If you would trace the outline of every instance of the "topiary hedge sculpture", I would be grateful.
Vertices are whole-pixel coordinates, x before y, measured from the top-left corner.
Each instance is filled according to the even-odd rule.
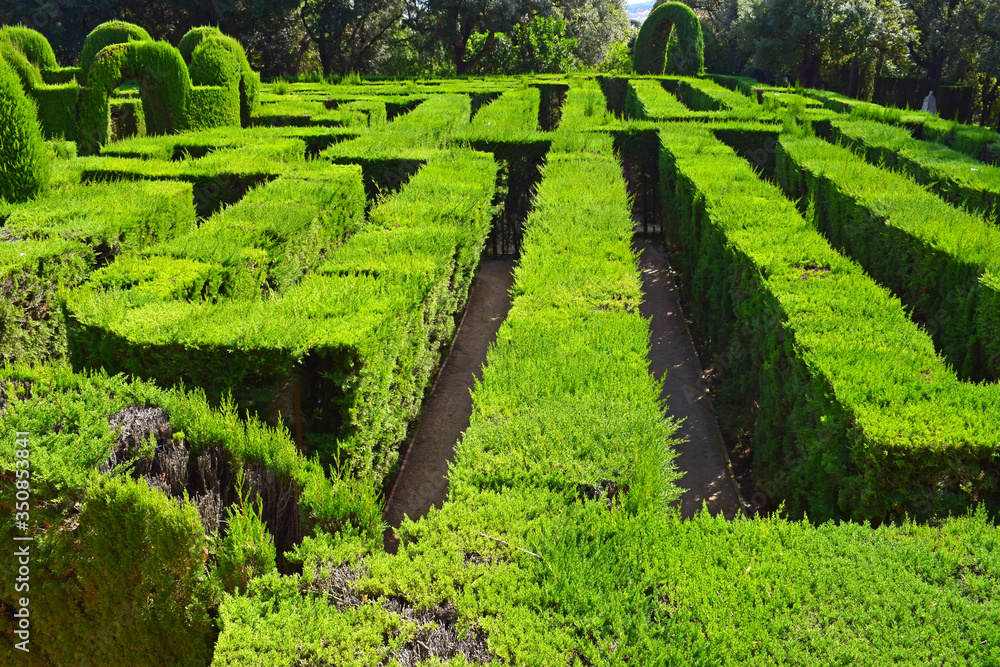
[[[178,45],[178,49],[186,61],[191,66],[194,54],[201,43],[210,38],[217,41],[233,54],[240,66],[241,76],[239,82],[240,112],[241,124],[245,127],[249,127],[251,117],[255,115],[259,102],[260,76],[250,65],[243,46],[235,39],[222,33],[218,28],[206,26],[191,29],[181,40]]]
[[[196,129],[227,126],[239,127],[241,123],[240,84],[242,76],[241,66],[236,56],[231,52],[221,35],[213,35],[199,42],[190,59],[189,70],[193,86],[191,98],[188,109],[188,121],[189,129]]]
[[[654,7],[644,23],[636,39],[633,54],[633,62],[636,73],[657,75],[667,73],[689,76],[696,76],[704,69],[704,40],[699,19],[687,5],[679,2],[667,2]],[[672,33],[677,45],[671,47],[668,59],[668,42],[672,41]]]
[[[192,86],[188,69],[178,50],[166,42],[134,41],[109,46],[100,51],[88,75],[88,85],[81,96],[79,110],[78,149],[81,154],[97,152],[109,139],[109,95],[125,80],[135,80],[139,84],[146,127],[149,134],[168,134],[188,128],[187,113],[192,91]]]
[[[139,26],[122,21],[109,21],[98,26],[86,37],[82,50],[80,60],[81,72],[79,76],[81,84],[86,84],[89,78],[91,69],[94,62],[101,50],[110,45],[126,43],[134,41],[153,41],[151,37],[146,30]]]
[[[24,201],[33,197],[44,187],[48,177],[47,149],[42,139],[34,105],[25,93],[18,75],[5,60],[0,59],[0,117],[3,121],[0,125],[0,201],[15,202]]]

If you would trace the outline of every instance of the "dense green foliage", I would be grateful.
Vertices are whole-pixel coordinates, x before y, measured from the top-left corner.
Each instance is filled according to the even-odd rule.
[[[668,2],[653,9],[640,30],[633,49],[633,66],[638,74],[675,74],[685,76],[696,76],[704,70],[704,40],[699,19],[687,5],[679,2]],[[668,43],[671,39],[675,40],[675,46],[668,51]]]
[[[251,551],[260,540],[259,532],[220,530],[221,511],[237,500],[230,481],[240,470],[256,480],[246,492],[262,500],[268,531],[281,537],[286,550],[316,525],[331,527],[337,522],[328,509],[335,492],[319,466],[302,458],[286,435],[253,421],[240,421],[230,405],[214,412],[198,393],[167,392],[142,382],[130,382],[100,374],[85,378],[59,366],[43,369],[14,366],[0,371],[1,424],[6,432],[29,432],[32,552],[31,585],[32,651],[26,656],[14,650],[7,628],[0,639],[0,657],[31,665],[105,664],[154,665],[168,660],[175,664],[204,665],[210,660],[213,625],[208,613],[222,594],[222,582],[216,576],[216,545],[221,537],[219,566],[234,549]],[[0,506],[5,510],[1,533],[8,543],[14,533],[14,485],[0,487]],[[0,469],[12,479],[19,466],[12,447],[0,454]],[[14,559],[0,560],[3,575],[13,579]],[[13,606],[14,590],[4,589],[3,604]]]
[[[0,118],[5,119],[0,129],[0,203],[24,201],[35,196],[45,187],[48,177],[48,152],[43,142],[34,104],[25,93],[17,72],[0,57]]]
[[[138,79],[142,92],[143,110],[147,131],[153,134],[170,133],[186,129],[188,120],[186,113],[191,97],[192,86],[187,66],[177,49],[166,43],[149,41],[134,41],[112,45],[102,50],[91,68],[87,86],[81,96],[78,113],[79,117],[78,141],[81,153],[97,152],[109,139],[109,94],[127,79]]]
[[[243,44],[214,27],[198,27],[188,32],[178,45],[178,49],[186,62],[192,67],[195,63],[194,57],[200,45],[207,40],[215,45],[214,52],[220,47],[229,51],[238,64],[239,74],[237,86],[239,94],[240,122],[244,127],[250,126],[250,119],[259,112],[260,76],[250,65]],[[209,59],[216,62],[209,67],[217,71],[213,74],[190,72],[195,85],[224,85],[220,83],[208,83],[208,80],[230,80],[227,75],[223,76],[218,70],[220,55],[209,56],[207,51],[200,56],[198,60]],[[221,121],[218,125],[194,125],[191,127],[214,127],[230,124]],[[231,101],[225,100],[225,106],[231,105]],[[199,67],[206,66],[202,62]]]
[[[899,169],[909,174],[919,183],[929,186],[950,202],[982,214],[987,220],[996,222],[1000,213],[1000,167],[986,165],[939,143],[915,140],[909,132],[902,128],[871,121],[833,121],[833,138],[859,150],[871,164]]]
[[[231,53],[222,38],[211,36],[199,42],[191,56],[188,67],[192,84],[191,97],[188,105],[186,124],[191,129],[196,129],[231,126],[241,126],[240,85],[242,74],[241,65],[236,56]]]
[[[249,595],[228,598],[222,609],[222,631],[213,664],[269,664],[304,659],[362,665],[389,660],[421,639],[419,623],[404,611],[454,605],[461,634],[489,647],[490,654],[515,664],[567,662],[575,652],[593,660],[624,635],[623,651],[636,656],[631,624],[620,625],[617,610],[605,604],[592,607],[587,619],[575,614],[585,603],[578,576],[593,558],[582,536],[612,515],[617,523],[634,513],[657,512],[677,494],[668,441],[675,425],[664,418],[658,402],[659,386],[647,371],[648,326],[636,310],[641,294],[630,243],[631,225],[628,197],[609,137],[603,135],[585,154],[571,149],[550,158],[526,227],[524,254],[516,273],[513,307],[489,356],[482,382],[476,384],[471,424],[459,446],[451,475],[450,501],[418,524],[404,523],[399,556],[373,552],[360,562],[355,558],[364,545],[335,539],[310,541],[300,552],[306,571],[301,579],[270,577],[253,582]],[[324,603],[324,579],[342,569],[345,561],[358,563],[341,594],[348,602],[336,609]],[[586,90],[572,87],[572,117],[586,127]],[[591,261],[595,250],[605,261]],[[581,180],[594,186],[580,191]],[[394,612],[388,601],[400,601]]]

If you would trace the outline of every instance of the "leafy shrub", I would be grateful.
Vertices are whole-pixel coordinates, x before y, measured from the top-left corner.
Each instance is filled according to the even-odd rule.
[[[229,592],[246,590],[251,580],[276,570],[276,553],[273,538],[268,532],[261,518],[263,507],[261,496],[257,496],[255,503],[246,496],[244,490],[244,478],[241,470],[236,485],[239,501],[227,507],[227,531],[218,549],[217,555],[218,565],[217,572],[225,590]]]
[[[14,69],[0,58],[0,116],[4,121],[0,128],[0,201],[15,202],[24,201],[35,196],[46,186],[49,176],[49,153],[43,141],[34,103],[28,98]]]

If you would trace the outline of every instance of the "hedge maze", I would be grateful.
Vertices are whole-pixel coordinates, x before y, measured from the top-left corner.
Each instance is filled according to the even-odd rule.
[[[382,665],[805,664],[865,662],[874,648],[904,664],[982,665],[1000,661],[1000,322],[995,135],[818,91],[774,89],[740,77],[700,77],[701,28],[677,2],[657,6],[635,47],[652,59],[648,75],[261,84],[238,43],[213,28],[192,29],[175,48],[121,21],[102,25],[86,40],[78,68],[60,68],[43,36],[21,27],[0,32],[0,159],[0,540],[31,534],[31,653],[17,650],[19,593],[0,587],[0,662],[31,665]],[[702,361],[713,370],[712,401],[731,445],[753,453],[747,482],[771,499],[772,510],[727,521],[706,512],[683,518],[673,507],[685,486],[674,461],[679,416],[667,413],[649,366],[650,324],[639,312],[644,286],[632,240],[637,229],[663,236]],[[396,530],[398,551],[385,550],[382,491],[392,482],[467,305],[481,261],[516,256],[512,304],[473,390],[473,412],[450,465],[448,501]],[[29,433],[30,463],[9,444],[15,433]],[[0,575],[14,582],[18,565],[4,557]],[[30,488],[30,511],[18,519],[20,493]]]

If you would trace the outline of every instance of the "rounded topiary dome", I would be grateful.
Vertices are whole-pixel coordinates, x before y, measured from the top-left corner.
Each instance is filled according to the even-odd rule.
[[[210,36],[222,36],[223,34],[219,28],[211,26],[202,26],[190,29],[184,36],[178,44],[178,49],[186,62],[190,63],[193,53],[202,40]]]
[[[254,114],[259,103],[260,81],[259,75],[252,69],[244,48],[239,41],[223,33],[217,28],[209,26],[204,26],[191,29],[180,41],[177,47],[187,63],[191,63],[194,52],[202,41],[208,39],[219,40],[235,57],[241,68],[241,76],[239,84],[240,93],[241,121],[244,126],[249,126],[251,118]]]
[[[13,44],[26,57],[28,61],[42,69],[53,69],[58,68],[58,63],[54,52],[47,38],[38,31],[22,26],[6,26],[0,29],[0,41],[6,40]]]
[[[124,43],[132,41],[152,41],[151,37],[143,27],[122,21],[109,21],[98,26],[87,36],[82,49],[80,60],[83,80],[86,80],[96,57],[101,50],[110,45]]]
[[[0,126],[0,200],[11,202],[25,201],[35,196],[46,185],[48,174],[48,154],[42,136],[34,104],[27,96],[15,71],[4,60],[0,59],[0,118],[6,119]]]
[[[679,2],[665,2],[654,7],[644,22],[636,39],[633,55],[634,70],[639,74],[676,74],[690,76],[698,75],[704,67],[704,40],[699,19],[687,5]],[[671,51],[670,62],[666,62],[667,45],[673,31],[677,44]]]
[[[242,73],[240,64],[237,58],[230,50],[227,44],[218,36],[210,36],[200,41],[190,58],[188,67],[193,85],[201,86],[210,85],[238,88]]]

